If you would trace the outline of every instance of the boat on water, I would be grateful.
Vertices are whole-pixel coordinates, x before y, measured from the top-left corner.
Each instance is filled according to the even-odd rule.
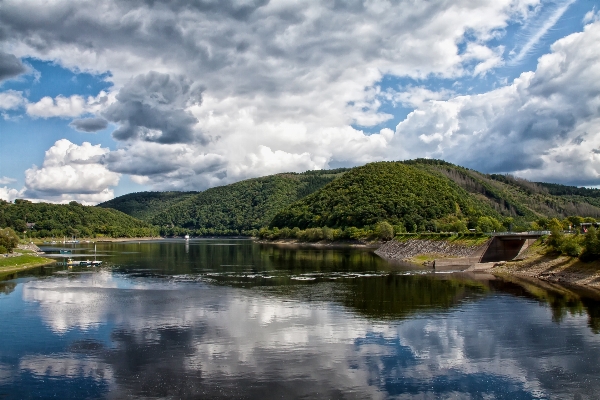
[[[77,266],[100,266],[102,263],[102,261],[98,261],[96,260],[92,261],[90,260],[86,260],[74,261],[73,259],[69,258],[66,263],[66,265],[70,267]]]
[[[186,234],[184,238],[186,239],[184,240],[189,240],[190,238],[190,236]]]
[[[102,265],[103,261],[100,261],[96,259],[96,255],[97,249],[95,243],[94,248],[94,260],[84,260],[74,261],[73,258],[68,258],[66,262],[66,264],[70,269],[74,266],[88,266],[86,267],[94,266],[98,266]],[[71,252],[67,253],[63,253],[62,249],[60,254],[71,254]]]

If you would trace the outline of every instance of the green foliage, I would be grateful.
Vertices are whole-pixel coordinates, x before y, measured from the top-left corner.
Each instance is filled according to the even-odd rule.
[[[517,231],[516,227],[523,227],[525,221],[534,221],[542,217],[553,217],[562,218],[572,215],[578,215],[590,217],[600,217],[600,190],[532,182],[509,175],[485,174],[438,160],[417,159],[403,162],[413,166],[446,176],[474,196],[485,202],[503,216],[515,218],[513,231]]]
[[[468,232],[468,229],[466,221],[462,220],[455,215],[450,215],[435,221],[434,228],[436,229],[429,229],[430,231],[441,232]]]
[[[158,226],[162,235],[257,235],[260,228],[267,226],[294,229],[331,227],[342,230],[344,238],[378,236],[376,224],[385,220],[392,225],[394,232],[465,232],[472,228],[480,231],[501,230],[523,231],[551,229],[557,222],[563,230],[581,221],[588,222],[600,217],[600,190],[530,182],[510,175],[488,175],[439,160],[419,159],[400,162],[376,163],[348,170],[310,171],[301,174],[287,173],[242,181],[231,185],[209,189],[203,192],[149,192],[128,194],[98,206],[114,208]],[[12,221],[13,226],[21,232],[25,229],[26,218]],[[363,231],[345,233],[345,228],[354,227]],[[492,218],[480,222],[480,217]],[[292,232],[279,234],[293,236]]]
[[[375,232],[378,238],[382,240],[391,240],[394,236],[394,230],[391,224],[390,225],[387,221],[378,222],[375,228]]]
[[[490,207],[472,197],[452,181],[444,177],[399,162],[379,162],[355,168],[311,195],[297,202],[277,214],[271,223],[271,227],[297,226],[302,229],[327,226],[343,228],[350,226],[362,228],[386,221],[394,225],[403,225],[407,231],[412,232],[426,229],[426,223],[459,211],[466,216],[497,215]]]
[[[592,226],[588,230],[585,234],[582,242],[583,248],[580,258],[585,261],[595,260],[600,258],[600,230],[598,230]]]
[[[498,220],[492,217],[480,216],[477,221],[476,231],[482,233],[487,233],[497,231],[502,231],[503,227]]]
[[[563,234],[559,229],[553,229],[549,237],[546,242],[547,246],[551,250],[567,256],[575,257],[579,256],[582,252],[582,235],[567,234]]]
[[[581,241],[579,235],[575,235],[569,234],[571,235],[565,235],[559,248],[560,252],[565,255],[572,256],[570,257],[575,257],[579,256],[582,251]]]
[[[13,229],[9,228],[0,229],[0,253],[4,254],[5,253],[12,252],[13,249],[16,248],[19,242],[19,238]]]
[[[150,222],[153,216],[159,213],[164,212],[178,203],[186,200],[198,194],[198,192],[175,192],[140,192],[127,194],[97,205],[98,207],[115,209],[133,217]]]
[[[14,204],[6,202],[0,203],[0,226],[8,226],[19,232],[23,232],[28,237],[57,237],[70,236],[85,237],[103,236],[114,237],[131,237],[158,236],[158,230],[149,224],[134,218],[116,210],[84,206],[75,202],[68,205],[41,203],[34,203],[16,200]],[[28,228],[25,222],[34,224],[32,228]]]
[[[267,225],[276,213],[300,198],[315,191],[343,174],[345,169],[338,170],[310,171],[301,174],[293,173],[280,174],[238,182],[230,185],[212,188],[202,192],[170,192],[165,194],[149,192],[123,196],[100,205],[104,207],[113,207],[128,213],[135,212],[146,221],[159,226],[163,235],[232,235],[249,234]]]
[[[552,218],[547,224],[547,229],[551,230],[553,233],[554,235],[556,231],[559,231],[563,229],[563,226],[561,222],[556,218]]]

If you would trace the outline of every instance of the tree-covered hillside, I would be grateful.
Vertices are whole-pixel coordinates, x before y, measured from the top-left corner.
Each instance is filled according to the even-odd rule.
[[[440,174],[435,174],[408,164],[397,162],[378,162],[355,168],[318,191],[295,203],[276,215],[271,223],[271,227],[298,227],[302,229],[316,227],[363,227],[386,221],[393,225],[404,226],[408,231],[425,230],[430,222],[450,216],[472,218],[483,216],[500,217],[499,213],[486,203],[478,200],[454,182]]]
[[[535,183],[509,175],[485,174],[439,160],[417,159],[402,162],[404,163],[429,172],[441,174],[452,180],[475,197],[487,203],[496,211],[504,216],[530,221],[534,221],[543,218],[563,218],[574,215],[588,216],[596,218],[600,217],[600,191],[598,190],[543,183]]]
[[[508,175],[485,174],[439,160],[417,159],[399,162],[380,162],[350,169],[328,170],[281,174],[247,180],[201,192],[146,192],[129,194],[99,205],[117,209],[159,227],[161,234],[227,235],[252,234],[264,227],[315,229],[325,227],[338,229],[325,232],[304,232],[310,237],[357,237],[367,232],[388,231],[382,223],[393,225],[395,233],[404,231],[465,232],[470,229],[481,231],[511,229],[547,229],[550,219],[555,218],[566,221],[566,217],[573,216],[600,218],[600,190],[531,182]],[[355,229],[346,232],[345,228]]]
[[[168,210],[176,204],[185,200],[198,194],[200,192],[140,192],[127,194],[113,199],[103,203],[98,204],[98,207],[115,209],[134,217],[143,220],[148,221],[152,220],[153,216],[164,211]]]
[[[246,180],[225,186],[212,188],[202,192],[169,192],[164,194],[153,192],[137,193],[120,197],[99,205],[101,207],[113,207],[124,212],[133,213],[148,222],[160,227],[162,235],[189,233],[199,235],[229,235],[248,234],[269,224],[275,214],[295,201],[319,189],[344,173],[347,169],[335,169],[337,170],[311,171],[303,173],[287,173]]]
[[[158,229],[147,223],[116,210],[85,206],[73,201],[67,205],[42,203],[33,203],[26,200],[15,200],[14,204],[0,200],[0,227],[10,227],[20,234],[24,232],[30,237],[61,237],[65,236],[90,237],[100,236],[115,237],[135,237],[158,236]]]

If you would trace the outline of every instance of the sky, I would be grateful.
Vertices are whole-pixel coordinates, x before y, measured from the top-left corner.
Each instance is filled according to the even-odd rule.
[[[600,6],[591,0],[472,0],[390,1],[162,0],[46,1],[0,0],[0,198],[11,201],[19,197],[39,201],[96,204],[133,191],[200,190],[269,174],[355,166],[376,161],[436,158],[488,173],[508,173],[532,180],[583,186],[600,186]]]

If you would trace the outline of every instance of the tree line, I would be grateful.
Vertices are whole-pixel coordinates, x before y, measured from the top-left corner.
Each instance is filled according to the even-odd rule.
[[[126,237],[138,237],[159,236],[159,231],[156,227],[113,209],[106,209],[82,205],[76,202],[72,202],[67,205],[61,204],[35,203],[25,200],[17,200],[13,203],[0,200],[0,227],[10,228],[22,237],[33,238],[61,238],[65,236],[70,237],[111,237],[115,238]]]

